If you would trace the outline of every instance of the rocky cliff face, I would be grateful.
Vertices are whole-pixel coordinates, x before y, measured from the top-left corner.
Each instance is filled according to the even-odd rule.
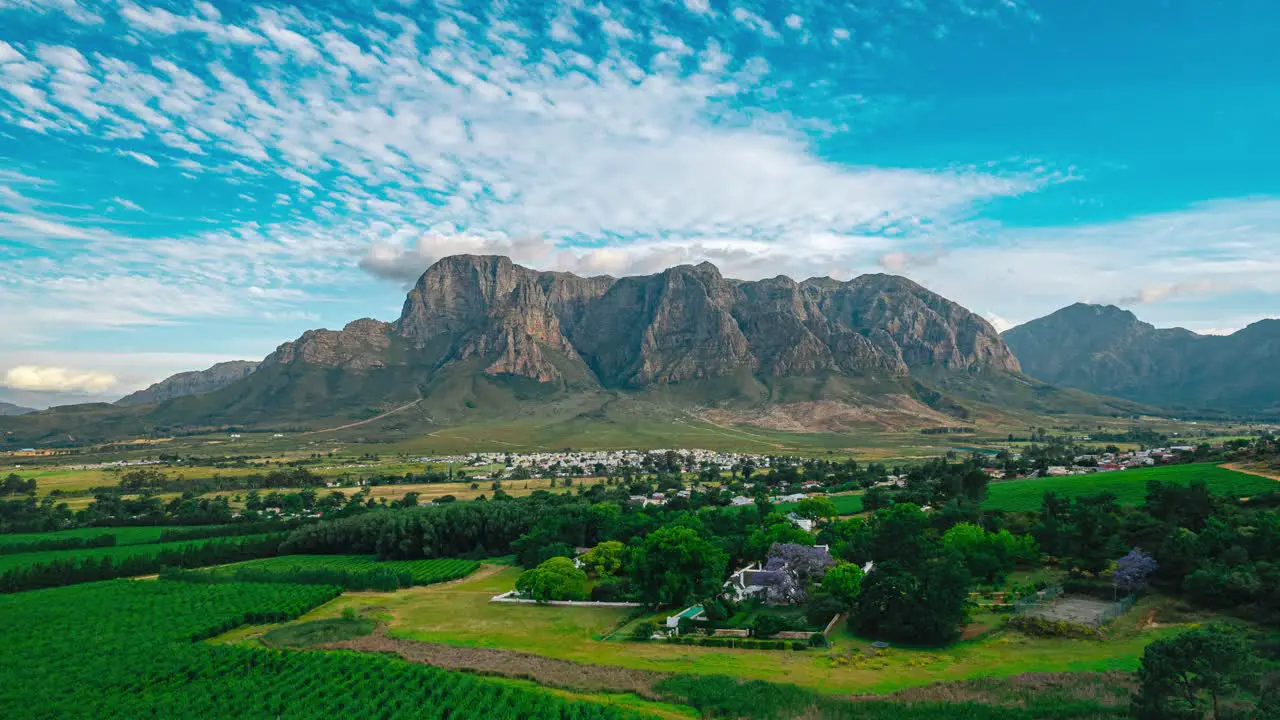
[[[263,360],[262,367],[268,367],[298,363],[328,367],[338,367],[353,370],[364,370],[386,366],[389,362],[388,351],[392,345],[388,335],[391,325],[373,319],[365,318],[349,322],[340,332],[322,329],[307,331],[298,340],[281,344],[275,352]]]
[[[232,361],[216,364],[206,370],[179,373],[116,401],[115,405],[126,406],[133,406],[157,403],[174,398],[214,391],[246,377],[257,369],[259,363],[255,361]]]
[[[1280,366],[1280,320],[1264,320],[1228,336],[1201,336],[1181,328],[1159,329],[1138,319],[1133,313],[1113,306],[1077,304],[1004,332],[1003,336],[1028,375],[1050,383],[1148,403],[1188,409],[1267,414],[1280,411],[1280,377],[1273,369]]]
[[[844,282],[818,278],[799,283],[784,276],[750,283],[724,278],[713,265],[679,266],[654,275],[615,279],[533,271],[498,256],[456,256],[443,259],[427,270],[407,296],[400,319],[389,325],[370,320],[357,321],[341,331],[311,331],[295,342],[283,345],[266,363],[301,363],[362,369],[407,361],[441,368],[467,360],[481,359],[486,374],[524,377],[544,383],[562,380],[565,363],[580,367],[603,387],[635,388],[723,376],[742,371],[761,376],[787,377],[831,373],[877,377],[901,377],[918,368],[1019,370],[1017,362],[992,327],[971,312],[903,278],[876,274]],[[412,349],[403,360],[390,360],[393,341]]]

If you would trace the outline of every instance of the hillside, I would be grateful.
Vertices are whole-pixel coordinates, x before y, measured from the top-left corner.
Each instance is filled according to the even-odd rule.
[[[1159,329],[1138,319],[1133,313],[1113,306],[1077,304],[1009,330],[1002,335],[1027,374],[1044,382],[1166,407],[1185,412],[1263,416],[1280,416],[1280,378],[1273,370],[1280,365],[1280,320],[1263,320],[1227,336],[1203,336],[1181,328]]]
[[[137,391],[118,400],[114,404],[122,406],[134,406],[152,404],[178,397],[203,393],[216,390],[246,377],[257,369],[259,363],[254,361],[231,361],[216,364],[206,370],[184,372],[173,375],[142,390]]]
[[[13,416],[26,414],[36,411],[33,409],[6,402],[0,402],[0,416]]]
[[[338,330],[312,330],[284,344],[241,378],[202,392],[209,370],[165,382],[118,406],[72,406],[6,423],[10,441],[81,442],[127,434],[165,434],[239,426],[290,431],[361,423],[398,408],[392,427],[402,431],[478,422],[522,420],[575,427],[588,418],[643,416],[673,421],[690,413],[713,413],[718,420],[803,431],[832,431],[862,427],[923,427],[961,423],[1011,407],[1035,412],[1128,413],[1133,407],[1046,386],[1020,376],[1018,362],[995,330],[978,315],[902,277],[869,274],[843,283],[826,277],[798,282],[784,277],[749,282],[725,278],[710,264],[675,267],[654,275],[617,278],[534,271],[497,256],[455,256],[442,259],[426,271],[408,293],[401,315],[393,323],[361,318]]]

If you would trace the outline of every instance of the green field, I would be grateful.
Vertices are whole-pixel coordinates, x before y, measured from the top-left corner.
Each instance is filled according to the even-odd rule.
[[[837,513],[842,516],[857,514],[863,512],[863,504],[861,494],[843,494],[839,495],[830,495],[826,497],[835,505]],[[778,509],[784,512],[792,511],[799,505],[796,503],[782,503],[777,505]]]
[[[535,718],[539,720],[618,720],[651,716],[637,700],[627,710],[589,701],[568,700],[550,691],[408,663],[377,654],[329,653],[282,653],[262,648],[198,643],[199,639],[251,622],[284,621],[337,595],[336,587],[257,583],[194,584],[163,581],[115,581],[0,596],[0,672],[6,680],[0,690],[0,716],[10,720],[29,718],[230,718],[243,719],[361,717],[398,718]]]
[[[1214,494],[1236,497],[1245,497],[1258,493],[1280,490],[1280,483],[1270,479],[1226,469],[1212,464],[1187,464],[1162,466],[1077,476],[1001,481],[989,485],[988,497],[983,506],[988,509],[1010,511],[1035,511],[1041,508],[1043,495],[1051,490],[1061,497],[1076,497],[1109,493],[1115,495],[1121,504],[1132,505],[1140,504],[1146,496],[1146,482],[1151,480],[1186,485],[1196,480],[1204,481]]]
[[[425,585],[458,579],[469,575],[479,567],[479,563],[471,560],[449,559],[440,559],[397,561],[378,561],[375,556],[353,555],[289,555],[248,561],[221,566],[206,571],[218,574],[229,574],[243,568],[270,571],[288,571],[298,568],[305,570],[320,569],[353,572],[378,569],[409,572],[415,585]]]
[[[521,570],[486,565],[475,575],[457,583],[410,589],[389,595],[348,593],[304,616],[304,620],[339,617],[347,607],[385,620],[392,637],[469,647],[507,649],[576,662],[665,672],[721,675],[794,684],[830,694],[889,692],[930,683],[988,677],[1007,677],[1029,672],[1136,670],[1143,650],[1150,641],[1177,631],[1173,628],[1144,629],[1122,618],[1106,640],[1092,641],[1030,637],[1012,631],[994,630],[975,639],[936,650],[895,648],[871,664],[846,661],[865,650],[869,642],[855,637],[839,626],[833,635],[834,647],[828,650],[785,652],[626,642],[610,635],[631,617],[626,609],[587,607],[548,607],[489,603],[490,596],[511,589]],[[1145,601],[1126,617],[1139,618],[1149,609]]]
[[[42,551],[0,555],[0,573],[16,568],[23,568],[60,561],[74,561],[81,565],[106,558],[116,561],[137,557],[151,557],[167,551],[179,551],[185,548],[220,542],[237,542],[263,538],[267,535],[252,535],[232,538],[214,538],[162,543],[155,543],[95,548]]]

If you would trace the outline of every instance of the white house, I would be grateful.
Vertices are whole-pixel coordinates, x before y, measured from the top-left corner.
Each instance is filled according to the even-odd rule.
[[[801,529],[807,532],[812,532],[815,524],[813,520],[801,517],[793,512],[787,515],[788,520]]]

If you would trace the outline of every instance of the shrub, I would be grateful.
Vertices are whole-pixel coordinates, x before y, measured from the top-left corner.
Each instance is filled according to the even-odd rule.
[[[812,647],[827,647],[828,643],[825,635],[821,633],[813,633],[809,639],[809,645]]]
[[[1093,639],[1099,637],[1099,631],[1085,625],[1059,620],[1051,620],[1043,617],[1022,615],[1012,618],[1007,622],[1009,626],[1030,635],[1049,637],[1057,637],[1087,639]]]
[[[657,624],[651,621],[646,621],[637,624],[633,629],[631,633],[631,638],[635,640],[648,640],[652,638],[653,634],[657,632]]]
[[[802,651],[808,649],[809,646],[806,643],[798,641],[791,642],[791,649],[795,651]]]
[[[762,638],[770,637],[784,631],[799,629],[797,624],[793,619],[770,613],[761,613],[753,620],[752,625],[753,634],[757,637]]]

